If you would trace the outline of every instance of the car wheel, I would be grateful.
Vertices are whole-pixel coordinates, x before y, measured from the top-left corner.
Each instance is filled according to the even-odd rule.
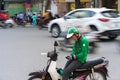
[[[56,38],[60,36],[60,30],[58,25],[54,25],[51,30],[51,34],[53,38],[54,36]]]
[[[109,35],[108,38],[112,40],[113,40],[119,36],[117,35]]]
[[[98,30],[94,25],[90,25],[90,29],[93,31],[98,31]]]

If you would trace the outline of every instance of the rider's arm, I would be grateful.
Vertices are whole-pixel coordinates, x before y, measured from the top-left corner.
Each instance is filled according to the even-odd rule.
[[[79,50],[77,54],[76,55],[77,59],[81,62],[84,63],[86,61],[89,48],[89,44],[88,40],[84,37],[81,41],[80,46],[78,50]]]
[[[72,49],[71,56],[74,56],[75,55],[76,45],[77,44],[76,41],[73,45]]]

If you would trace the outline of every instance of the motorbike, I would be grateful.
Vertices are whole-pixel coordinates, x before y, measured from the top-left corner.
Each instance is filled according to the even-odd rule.
[[[15,23],[13,19],[11,18],[10,18],[6,20],[5,23],[8,27],[13,28],[11,27],[15,26]]]
[[[77,69],[71,73],[70,72],[69,80],[107,80],[108,72],[108,71],[107,67],[109,62],[105,57],[103,57],[93,60],[86,61],[86,63],[82,65],[83,66]],[[40,80],[62,80],[62,76],[64,73],[63,69],[62,68],[58,68],[56,67],[57,65],[58,51],[57,53],[56,48],[58,45],[57,41],[55,41],[54,44],[54,50],[47,53],[43,53],[46,54],[48,58],[49,58],[47,62],[47,66],[42,70],[37,72],[32,72],[28,75],[31,77],[27,80],[37,80],[35,79]],[[70,56],[67,56],[66,58],[67,60],[71,60]]]
[[[49,28],[47,26],[49,22],[55,19],[59,18],[59,15],[55,14],[55,15],[48,19],[45,19],[47,18],[40,16],[41,17],[37,17],[37,24],[39,27],[38,28],[40,29],[45,28]]]
[[[3,27],[1,28],[6,29],[6,24],[2,21],[0,21],[0,27]]]
[[[44,17],[39,17],[41,18],[37,18],[37,24],[39,27],[38,26],[39,30],[43,28],[47,28],[48,23],[53,19],[47,19]]]
[[[5,20],[1,20],[0,23],[0,27],[5,28],[3,29],[9,28],[13,28],[11,27],[15,26],[15,23],[13,19],[11,18],[9,18]]]
[[[15,20],[15,21],[18,26],[23,26],[24,28],[27,22],[23,19],[24,20],[18,19]]]
[[[95,53],[95,52],[99,46],[98,46],[97,42],[99,41],[99,34],[98,34],[95,32],[87,32],[89,33],[84,33],[83,36],[84,36],[88,39],[89,43],[89,52],[91,53]],[[71,51],[72,49],[72,48],[74,41],[73,42],[70,38],[66,38],[66,36],[62,37],[60,37],[55,40],[59,43],[59,49],[62,50],[67,51]]]

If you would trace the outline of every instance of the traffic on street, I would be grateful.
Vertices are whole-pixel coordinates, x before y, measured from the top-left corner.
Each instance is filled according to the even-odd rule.
[[[0,45],[1,43],[0,50],[0,80],[120,80],[120,68],[119,70],[120,62],[120,22],[120,0],[0,0]]]
[[[0,65],[1,63],[0,69],[1,73],[0,74],[0,80],[28,80],[29,76],[28,75],[30,72],[39,71],[43,69],[47,64],[48,63],[46,63],[48,59],[45,55],[41,55],[41,53],[45,53],[53,50],[54,48],[54,40],[55,42],[56,38],[51,37],[51,35],[46,28],[42,30],[38,30],[37,28],[31,27],[25,27],[27,28],[19,27],[13,27],[15,28],[3,29],[1,27],[0,32],[0,45],[1,43],[0,50]],[[88,55],[88,59],[86,60],[90,60],[102,57],[106,57],[109,61],[108,69],[108,73],[109,75],[108,80],[119,80],[120,71],[119,67],[120,65],[119,61],[120,53],[120,36],[114,40],[104,39],[102,39],[98,42],[97,43],[98,47],[96,51],[93,53],[89,53]],[[70,51],[63,51],[58,48],[57,47],[58,57],[58,63],[57,67],[59,68],[63,68],[67,60],[64,58],[69,55],[70,55]]]

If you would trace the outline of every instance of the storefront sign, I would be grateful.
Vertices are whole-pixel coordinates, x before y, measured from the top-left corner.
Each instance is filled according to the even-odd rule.
[[[31,4],[27,3],[25,4],[26,8],[30,8],[31,6]]]

